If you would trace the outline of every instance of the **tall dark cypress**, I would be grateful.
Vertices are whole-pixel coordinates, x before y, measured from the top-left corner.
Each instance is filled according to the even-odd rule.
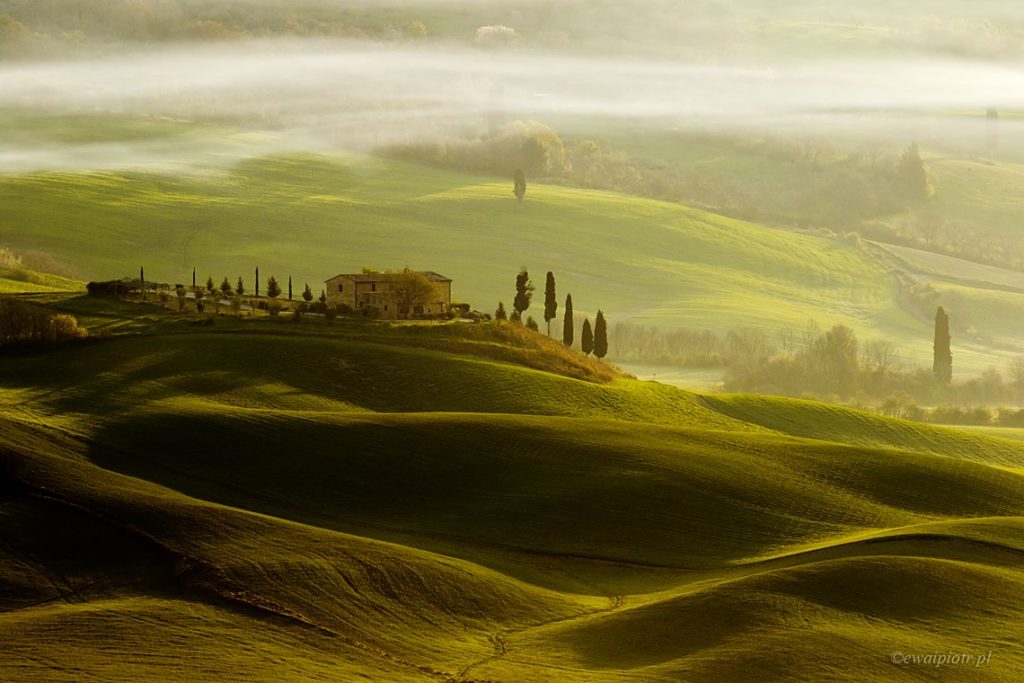
[[[293,299],[292,281],[292,277],[290,276],[289,275],[288,284],[288,299],[291,300]]]
[[[602,311],[598,310],[593,331],[594,337],[593,349],[595,357],[602,359],[606,356],[608,351],[607,328],[606,322]]]
[[[192,287],[194,291],[196,288],[196,269],[194,266],[192,273]]]
[[[582,330],[581,339],[581,349],[585,355],[590,355],[594,349],[594,340],[590,320],[585,318]]]
[[[143,298],[145,298],[145,284],[144,267],[140,266],[140,288]]]
[[[571,294],[567,294],[566,298],[565,307],[563,327],[563,344],[568,347],[572,347],[574,342],[574,327],[573,306]]]
[[[941,306],[936,310],[933,353],[933,372],[938,381],[944,384],[950,384],[952,376],[951,338],[949,330],[949,317]]]
[[[552,320],[557,316],[557,310],[558,306],[556,296],[556,292],[555,279],[553,273],[549,271],[546,276],[545,299],[544,318],[547,324],[547,335],[551,335],[550,325]]]
[[[255,270],[255,295],[258,299],[259,295],[259,288],[260,284],[259,271],[258,265]]]

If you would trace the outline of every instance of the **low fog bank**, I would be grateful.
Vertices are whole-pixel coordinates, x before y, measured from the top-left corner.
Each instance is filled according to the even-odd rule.
[[[479,134],[514,119],[589,121],[606,118],[646,125],[795,131],[803,135],[857,129],[880,135],[888,126],[909,131],[920,125],[916,118],[950,110],[967,111],[982,116],[986,108],[1024,109],[1024,68],[975,60],[931,59],[836,59],[828,62],[778,64],[773,66],[702,64],[656,59],[587,58],[562,55],[435,46],[415,48],[351,42],[295,40],[176,46],[87,60],[0,63],[0,109],[42,112],[54,116],[98,112],[171,117],[283,131],[302,147],[368,150],[416,139]],[[9,130],[0,146],[0,164],[21,164],[39,146],[19,144],[17,132]],[[39,163],[60,165],[60,148],[40,152]],[[941,125],[963,124],[955,116]]]

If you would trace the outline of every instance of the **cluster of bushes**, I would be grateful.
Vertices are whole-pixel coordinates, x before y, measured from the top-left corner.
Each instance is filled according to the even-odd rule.
[[[531,177],[568,178],[571,168],[563,140],[549,127],[535,121],[516,121],[481,137],[450,139],[442,141],[415,141],[391,146],[379,151],[384,155],[464,172],[506,175],[518,167]]]
[[[44,308],[35,306],[9,298],[0,298],[0,346],[32,345],[39,344],[53,344],[88,337],[87,330],[78,324],[77,319],[70,315],[55,314]]]
[[[624,324],[614,326],[611,335],[615,361],[698,367],[722,367],[726,368],[725,390],[844,401],[893,416],[919,420],[932,419],[954,423],[964,418],[973,424],[993,422],[975,415],[965,418],[946,406],[962,406],[1024,404],[1024,357],[1014,360],[1004,374],[992,367],[979,376],[946,384],[937,381],[931,368],[907,367],[895,345],[882,339],[860,343],[852,329],[840,325],[823,332],[812,322],[803,330],[784,329],[775,334],[754,328],[733,329],[722,336],[709,331],[669,330]],[[933,419],[920,405],[941,406]]]

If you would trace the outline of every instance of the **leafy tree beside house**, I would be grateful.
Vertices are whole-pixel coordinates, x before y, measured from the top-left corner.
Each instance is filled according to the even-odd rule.
[[[303,300],[308,303],[312,302],[314,296],[307,282],[302,295]]]
[[[386,274],[390,285],[390,292],[400,317],[408,317],[416,306],[427,304],[437,299],[438,293],[436,285],[423,274],[409,268],[405,268],[401,271]]]

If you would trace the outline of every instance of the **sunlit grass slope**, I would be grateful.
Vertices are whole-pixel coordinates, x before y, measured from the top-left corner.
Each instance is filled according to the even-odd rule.
[[[24,270],[11,270],[0,267],[0,295],[45,292],[71,292],[84,290],[85,283],[80,281],[55,275]]]
[[[636,380],[585,381],[442,345],[429,349],[401,326],[225,320],[203,329],[149,306],[41,294],[34,300],[79,313],[89,326],[112,334],[66,347],[0,356],[0,628],[5,635],[0,677],[6,680],[254,678],[264,680],[750,680],[751,672],[793,680],[910,680],[963,673],[890,665],[891,652],[994,652],[980,680],[1013,681],[1021,667],[1024,443],[887,420],[808,402],[732,397],[714,399]],[[460,342],[458,327],[436,332]]]

